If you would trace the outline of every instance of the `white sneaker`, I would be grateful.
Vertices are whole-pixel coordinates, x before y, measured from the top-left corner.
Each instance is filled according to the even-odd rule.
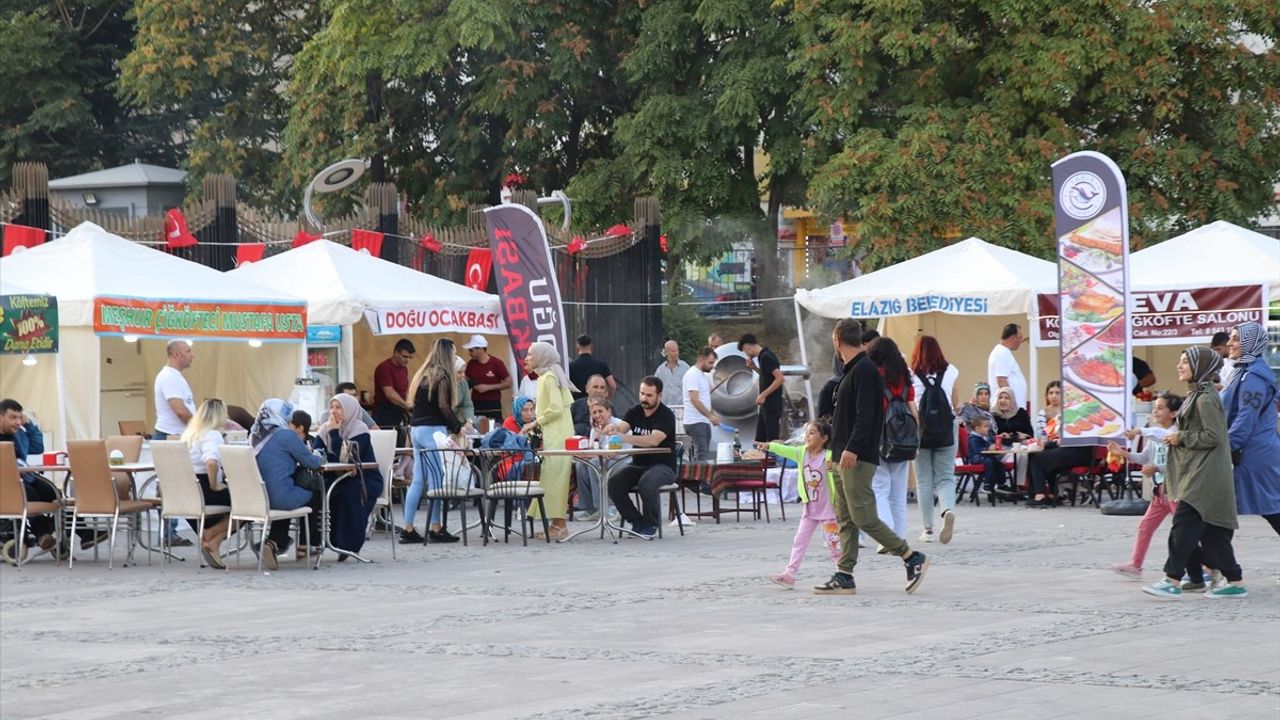
[[[682,512],[677,520],[672,520],[669,525],[671,527],[679,527],[682,525],[687,528],[697,525],[693,520],[683,513]]]
[[[919,541],[925,543],[930,543],[934,542],[934,535],[932,529],[925,529],[919,537]]]
[[[939,536],[939,541],[943,544],[947,544],[951,541],[954,529],[955,519],[955,514],[952,510],[947,510],[942,513],[943,526]]]
[[[595,522],[600,519],[600,515],[598,511],[593,512],[584,514],[577,518],[579,521],[590,522]]]

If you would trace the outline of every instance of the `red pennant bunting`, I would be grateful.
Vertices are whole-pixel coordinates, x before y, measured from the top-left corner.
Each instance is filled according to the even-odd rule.
[[[301,247],[305,245],[320,239],[324,236],[320,234],[311,234],[299,229],[293,240],[292,247],[295,248]]]
[[[571,242],[567,247],[568,254],[572,256],[576,255],[586,249],[587,249],[588,245],[585,239],[580,236],[574,236]]]
[[[198,240],[190,232],[184,215],[180,208],[172,208],[165,213],[165,247],[169,250],[194,246],[198,244]]]
[[[3,236],[3,256],[7,256],[20,248],[25,249],[37,247],[45,242],[45,229],[13,224],[5,224]]]
[[[254,262],[260,261],[264,255],[266,245],[261,243],[254,244],[242,244],[236,247],[236,262],[237,266],[242,266]]]
[[[605,232],[605,236],[611,238],[622,237],[631,234],[632,231],[630,227],[624,224],[618,224],[608,228]]]
[[[384,237],[384,233],[368,230],[360,229],[356,229],[351,231],[351,244],[352,248],[358,251],[366,252],[374,257],[381,257],[381,249]]]
[[[421,238],[420,243],[422,247],[433,253],[439,253],[443,248],[442,244],[435,239],[433,233],[428,233]]]
[[[667,237],[664,233],[659,236],[659,243],[661,252],[665,254],[668,252],[668,246]]]
[[[474,248],[469,252],[467,261],[465,283],[470,288],[484,292],[488,286],[492,263],[492,257],[490,249]]]

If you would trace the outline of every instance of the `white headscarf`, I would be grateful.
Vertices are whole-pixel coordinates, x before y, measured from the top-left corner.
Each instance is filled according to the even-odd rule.
[[[579,390],[572,382],[561,364],[561,358],[555,347],[548,343],[540,341],[530,345],[527,354],[530,366],[539,377],[549,374],[555,375],[561,388],[572,392]]]
[[[261,452],[266,442],[274,432],[282,428],[286,427],[293,412],[293,407],[283,399],[271,398],[262,403],[250,432],[250,441],[255,456]]]

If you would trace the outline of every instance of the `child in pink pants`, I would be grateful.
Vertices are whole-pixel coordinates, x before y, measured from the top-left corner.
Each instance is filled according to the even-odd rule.
[[[791,590],[814,531],[821,530],[828,551],[834,561],[840,558],[840,544],[837,521],[831,502],[831,495],[834,490],[834,479],[830,470],[831,452],[825,449],[831,433],[830,425],[821,419],[806,424],[803,448],[779,443],[755,443],[758,448],[795,462],[797,466],[799,498],[804,505],[786,569],[780,573],[769,575],[771,581]]]
[[[1127,455],[1130,462],[1142,464],[1142,474],[1153,479],[1153,494],[1146,512],[1140,521],[1130,563],[1112,565],[1111,569],[1118,574],[1134,579],[1140,579],[1144,560],[1154,533],[1166,517],[1173,515],[1177,508],[1177,502],[1168,499],[1163,488],[1167,449],[1163,439],[1172,427],[1176,414],[1182,403],[1182,397],[1172,393],[1164,393],[1155,400],[1151,416],[1155,426],[1142,429],[1126,431],[1126,437],[1132,440],[1141,435],[1147,439],[1143,452],[1129,452],[1112,442],[1108,447],[1113,453]]]

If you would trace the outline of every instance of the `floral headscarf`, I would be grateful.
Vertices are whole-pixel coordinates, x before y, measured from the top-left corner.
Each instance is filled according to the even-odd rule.
[[[278,430],[286,427],[293,412],[293,408],[287,401],[277,398],[271,398],[262,403],[250,432],[250,441],[255,456],[261,452],[267,440]]]

